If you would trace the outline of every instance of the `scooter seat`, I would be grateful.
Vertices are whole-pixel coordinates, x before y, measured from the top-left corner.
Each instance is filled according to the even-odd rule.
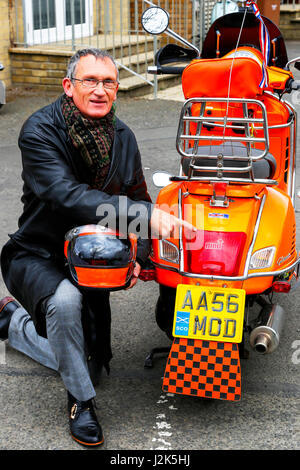
[[[192,176],[199,177],[209,176],[213,177],[217,176],[217,160],[205,158],[205,156],[222,154],[224,156],[247,157],[247,149],[244,145],[237,143],[226,143],[221,145],[201,146],[198,147],[198,154],[203,155],[200,157],[196,156],[193,163],[197,166],[208,167],[216,166],[216,170],[203,171],[199,170],[193,170]],[[272,154],[268,153],[264,158],[253,162],[253,171],[255,179],[272,179],[275,173],[277,165],[275,159]],[[242,168],[248,166],[248,160],[237,160],[228,158],[223,160],[223,167]],[[223,175],[228,178],[249,178],[249,172],[244,172],[224,172]],[[184,176],[188,174],[190,163],[192,163],[192,158],[188,157],[182,157],[182,168]],[[262,150],[251,149],[251,156],[256,157],[262,154]],[[193,154],[193,149],[192,148],[185,152]]]

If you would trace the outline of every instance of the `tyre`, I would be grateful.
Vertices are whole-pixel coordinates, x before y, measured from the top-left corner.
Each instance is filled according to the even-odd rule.
[[[158,327],[163,331],[164,331],[169,339],[173,340],[172,330],[173,328],[173,321],[175,304],[176,292],[176,288],[171,288],[160,284],[159,288],[160,294],[157,301],[155,312],[155,316]]]

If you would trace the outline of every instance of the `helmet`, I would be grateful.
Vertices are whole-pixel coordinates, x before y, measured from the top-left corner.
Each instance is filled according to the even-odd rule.
[[[71,230],[65,235],[64,252],[73,281],[79,286],[92,289],[113,290],[117,290],[125,288],[129,286],[135,264],[137,245],[137,239],[136,235],[132,234],[125,236],[111,229],[98,225],[84,225]]]

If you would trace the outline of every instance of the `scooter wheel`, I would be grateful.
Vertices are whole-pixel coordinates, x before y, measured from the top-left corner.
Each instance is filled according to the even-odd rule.
[[[167,336],[171,340],[173,340],[172,330],[173,328],[173,321],[175,302],[176,293],[176,289],[161,285],[160,286],[160,295],[157,301],[155,312],[156,323],[162,331],[164,331]]]

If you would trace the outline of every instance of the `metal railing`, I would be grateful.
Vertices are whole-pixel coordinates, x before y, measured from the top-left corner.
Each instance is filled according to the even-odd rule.
[[[296,6],[300,6],[300,0],[281,0],[281,5],[289,5],[294,7],[295,8]]]
[[[14,20],[14,25],[11,25],[11,34],[13,45],[17,47],[32,47],[47,50],[73,51],[86,47],[95,47],[109,50],[116,60],[119,66],[128,73],[138,76],[155,88],[155,80],[147,75],[148,65],[153,65],[153,58],[158,48],[171,40],[165,37],[152,37],[143,30],[141,24],[141,15],[144,10],[149,7],[149,1],[143,0],[13,0],[11,10],[11,16]],[[153,3],[166,9],[170,14],[170,27],[178,34],[184,37],[201,49],[204,38],[211,22],[211,16],[216,0],[153,0]],[[225,6],[226,0],[222,0],[225,14]]]

